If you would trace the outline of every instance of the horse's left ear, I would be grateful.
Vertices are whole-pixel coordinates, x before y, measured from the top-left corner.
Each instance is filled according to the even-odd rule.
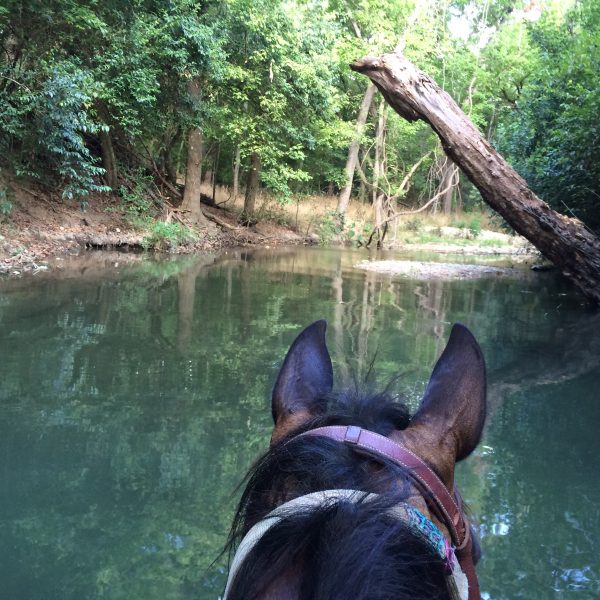
[[[322,320],[310,325],[301,332],[290,347],[280,371],[272,393],[272,413],[275,426],[271,440],[276,441],[314,415],[319,411],[321,398],[332,390],[333,382],[333,371],[330,356],[325,343],[326,322]]]
[[[401,441],[430,464],[438,473],[450,489],[453,485],[454,463],[466,457],[472,452],[480,441],[486,414],[486,371],[484,358],[480,346],[469,330],[461,324],[454,324],[447,345],[435,366],[423,399],[407,430],[398,433]]]

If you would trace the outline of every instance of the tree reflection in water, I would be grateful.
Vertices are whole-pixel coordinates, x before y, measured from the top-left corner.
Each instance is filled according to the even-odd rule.
[[[578,590],[578,597],[594,597],[599,590],[600,484],[597,474],[600,362],[600,317],[587,311],[552,278],[436,282],[392,278],[352,269],[365,254],[340,250],[296,249],[272,251],[234,251],[216,258],[132,262],[100,254],[101,264],[77,263],[77,270],[0,283],[0,398],[3,409],[0,425],[0,507],[0,576],[6,598],[124,598],[217,598],[224,580],[224,566],[210,566],[225,540],[235,499],[231,494],[252,459],[264,448],[270,429],[268,410],[270,388],[286,348],[300,327],[320,317],[329,319],[329,339],[338,371],[364,380],[376,355],[372,377],[384,384],[401,371],[396,390],[415,403],[452,322],[464,321],[480,338],[489,366],[490,419],[482,446],[460,470],[461,485],[483,532],[482,587],[493,598],[558,598],[567,591]]]

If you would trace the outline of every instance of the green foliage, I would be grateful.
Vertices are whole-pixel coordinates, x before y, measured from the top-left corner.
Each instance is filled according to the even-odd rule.
[[[99,179],[105,171],[98,164],[99,147],[98,134],[103,130],[120,137],[126,151],[128,142],[135,145],[138,138],[160,150],[173,138],[178,128],[185,127],[198,116],[185,109],[187,104],[186,81],[193,76],[206,73],[216,76],[223,56],[219,54],[220,40],[218,22],[206,15],[206,7],[188,0],[177,0],[160,8],[151,0],[136,3],[135,8],[119,3],[74,2],[65,0],[41,4],[35,0],[9,2],[0,15],[0,34],[8,59],[0,67],[0,150],[18,175],[37,176],[41,182],[59,187],[67,198],[84,198],[92,192],[109,190]],[[125,152],[125,162],[132,160]]]
[[[344,216],[335,211],[327,211],[317,223],[316,230],[321,245],[327,245],[329,244],[340,236],[344,229]]]
[[[335,28],[322,5],[315,3],[282,3],[277,0],[233,0],[226,5],[225,24],[231,33],[226,48],[228,63],[224,80],[218,87],[223,102],[220,108],[222,133],[234,147],[239,147],[243,159],[257,152],[263,165],[262,182],[284,200],[322,172],[313,158],[332,144],[324,138],[331,131],[326,128],[337,121],[336,110],[339,103],[339,91],[336,87],[337,64],[333,52],[336,43]],[[309,160],[310,173],[302,164]]]
[[[268,197],[264,198],[260,208],[256,214],[256,218],[261,221],[268,221],[286,227],[290,227],[291,223],[287,214],[283,209],[284,208],[284,204],[280,198],[276,199],[270,195]]]
[[[424,223],[421,217],[416,216],[409,219],[404,223],[403,228],[408,231],[415,232],[420,232],[423,227]]]
[[[94,86],[90,74],[81,68],[73,61],[64,60],[56,62],[51,66],[39,65],[40,73],[28,73],[25,78],[37,76],[41,80],[30,82],[37,84],[35,91],[22,83],[13,89],[9,86],[0,87],[0,129],[2,133],[0,147],[18,174],[32,175],[43,181],[49,172],[61,187],[64,197],[83,199],[92,192],[108,190],[104,185],[97,183],[97,177],[104,172],[87,147],[86,138],[97,133],[102,126],[93,118],[91,107]],[[19,152],[14,152],[14,143],[19,142]]]
[[[92,97],[93,83],[89,74],[78,68],[75,64],[66,62],[58,64],[51,69],[48,79],[43,86],[37,107],[39,153],[45,153],[54,163],[56,171],[64,181],[63,196],[68,199],[82,199],[94,191],[109,191],[108,187],[97,183],[95,178],[104,173],[104,169],[97,166],[98,160],[92,156],[85,143],[83,135],[97,133],[102,126],[93,120],[88,112]]]
[[[529,36],[536,55],[535,71],[523,87],[517,109],[506,115],[498,130],[498,145],[537,193],[559,211],[576,215],[592,228],[600,229],[600,131],[597,126],[600,112],[600,5],[592,0],[583,0],[566,12],[548,11],[538,23],[530,27]]]
[[[173,250],[182,245],[194,242],[197,238],[195,232],[185,226],[175,222],[170,222],[156,221],[152,223],[150,230],[143,240],[142,245],[145,249],[160,250]]]
[[[0,188],[0,222],[10,215],[13,207],[12,194],[10,189],[6,189]]]
[[[368,223],[362,226],[352,221],[346,224],[345,232],[346,238],[348,241],[360,246],[364,244],[372,230],[372,226]]]
[[[450,226],[455,228],[462,229],[467,227],[466,220],[463,218],[455,218],[450,221]]]
[[[135,221],[143,217],[155,216],[156,210],[155,206],[148,193],[148,187],[152,182],[152,177],[146,174],[141,170],[137,170],[128,177],[130,187],[120,186],[119,193],[123,201],[123,209],[127,217]]]
[[[453,227],[461,229],[467,229],[472,237],[476,238],[480,235],[482,228],[481,215],[477,214],[469,215],[468,214],[458,219],[453,219],[450,224]]]
[[[467,227],[469,231],[473,238],[477,238],[480,234],[482,229],[481,218],[479,215],[474,215],[470,217],[468,222]]]
[[[262,186],[283,203],[295,195],[338,190],[345,182],[344,166],[367,79],[349,72],[348,62],[363,55],[390,51],[400,42],[406,55],[453,96],[484,134],[495,140],[537,192],[559,209],[567,207],[593,227],[600,224],[600,156],[596,116],[600,111],[599,6],[591,0],[581,0],[570,7],[555,0],[544,3],[540,22],[527,22],[522,16],[532,7],[521,0],[399,1],[235,0],[194,2],[190,0],[118,2],[7,0],[0,11],[0,36],[6,57],[0,66],[0,160],[21,177],[35,177],[42,183],[84,203],[92,192],[106,192],[100,158],[107,139],[112,142],[120,176],[133,179],[122,194],[127,212],[143,219],[154,212],[135,179],[136,164],[171,181],[184,174],[189,129],[200,128],[205,141],[205,168],[216,169],[218,183],[231,181],[235,153],[240,151],[242,187],[251,155],[260,157]],[[425,157],[398,200],[409,206],[419,205],[439,185],[439,169],[432,151],[440,145],[427,123],[408,123],[389,110],[385,136],[385,185],[394,193],[414,165]],[[372,110],[361,138],[361,165],[366,178],[373,178],[373,144],[376,116]],[[463,207],[471,211],[482,202],[473,187],[462,188]],[[335,237],[336,226],[324,219],[323,238]],[[198,83],[199,98],[190,94],[189,82]],[[458,32],[450,26],[459,18],[465,26]]]

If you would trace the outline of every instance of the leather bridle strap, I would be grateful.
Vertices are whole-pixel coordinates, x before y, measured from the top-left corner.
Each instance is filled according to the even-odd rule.
[[[456,491],[454,499],[441,480],[425,462],[408,449],[386,437],[365,429],[352,426],[326,426],[307,431],[296,437],[313,436],[324,437],[338,441],[355,448],[377,459],[384,457],[404,468],[419,489],[430,508],[444,523],[448,528],[458,561],[467,578],[469,586],[469,600],[479,600],[481,597],[472,557],[472,542],[469,529],[462,512],[462,501]]]

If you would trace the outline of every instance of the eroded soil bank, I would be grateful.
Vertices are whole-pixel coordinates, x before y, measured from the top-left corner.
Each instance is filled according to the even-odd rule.
[[[132,226],[123,209],[120,199],[113,196],[99,195],[92,198],[84,211],[77,201],[57,200],[40,193],[20,188],[16,189],[11,212],[0,220],[0,274],[17,275],[27,272],[47,269],[49,260],[55,257],[78,254],[87,249],[140,250],[147,246],[147,233]],[[203,210],[208,217],[218,221],[219,226],[212,221],[207,229],[198,231],[197,240],[172,245],[166,240],[162,250],[169,252],[186,253],[217,250],[228,247],[251,245],[271,246],[310,243],[311,239],[285,227],[266,222],[247,227],[238,224],[236,213],[204,205]]]

